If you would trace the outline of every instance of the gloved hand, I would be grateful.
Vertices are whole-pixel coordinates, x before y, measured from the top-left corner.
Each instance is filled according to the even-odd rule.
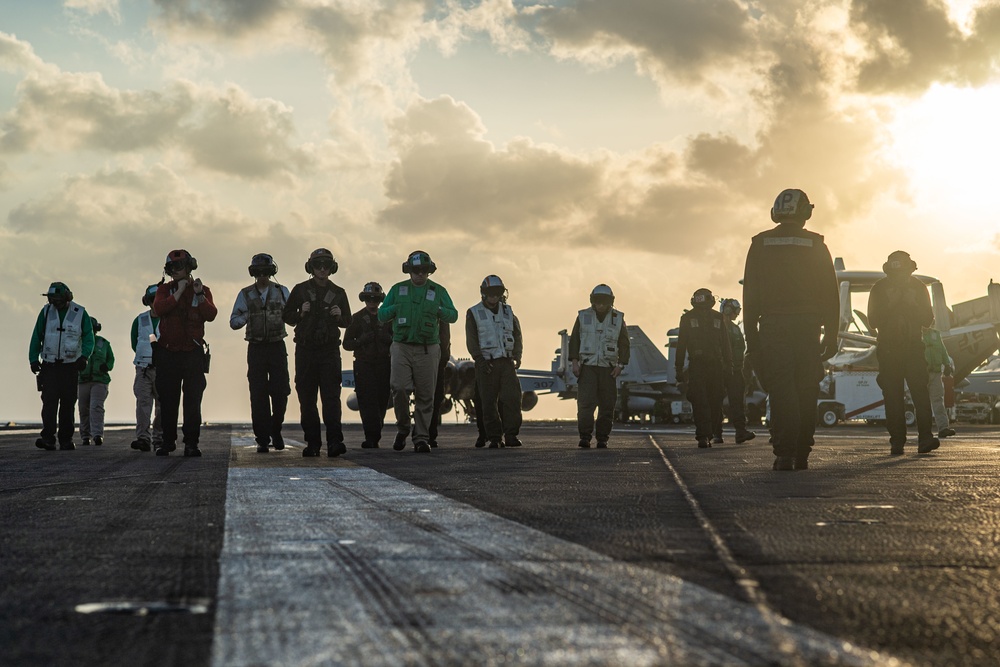
[[[520,368],[521,364],[521,360],[520,358],[516,358],[512,360],[514,368],[516,369]]]
[[[943,374],[945,376],[952,376],[954,371],[953,367],[949,365],[945,365],[944,367]]]
[[[833,357],[838,352],[838,344],[836,336],[824,336],[821,342],[821,351],[820,355],[823,362]]]
[[[358,339],[358,343],[361,345],[367,345],[374,341],[376,335],[370,331],[361,335]]]
[[[81,356],[76,360],[75,365],[75,369],[78,371],[82,371],[86,369],[88,362],[88,358]]]
[[[30,369],[33,374],[38,374],[41,370],[42,367],[40,362],[36,360],[30,363]]]
[[[100,373],[105,374],[109,372],[109,369],[106,363],[102,363],[99,368]]]
[[[679,384],[687,382],[688,378],[687,370],[683,368],[676,368],[675,373],[676,379]]]
[[[492,373],[493,371],[493,360],[485,360],[484,363],[485,373],[488,375]]]

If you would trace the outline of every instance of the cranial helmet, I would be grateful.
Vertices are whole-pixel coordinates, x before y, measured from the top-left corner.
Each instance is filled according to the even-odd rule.
[[[331,265],[330,275],[335,274],[339,267],[331,251],[325,248],[318,248],[311,253],[305,265],[305,271],[310,274],[314,274],[314,262],[328,261]]]
[[[480,289],[481,295],[482,297],[493,296],[498,296],[503,297],[507,291],[502,279],[498,276],[492,274],[485,277],[481,284]]]
[[[891,253],[882,267],[883,271],[887,274],[894,273],[912,273],[917,269],[917,265],[905,251],[898,250]]]
[[[362,290],[359,294],[359,299],[362,301],[376,300],[381,303],[385,298],[385,294],[380,284],[376,282],[369,282],[364,285]]]
[[[695,291],[690,301],[691,305],[695,307],[712,308],[715,306],[716,300],[710,289],[706,288],[700,288]]]
[[[260,253],[253,256],[248,267],[248,272],[251,277],[265,276],[272,276],[276,274],[278,268],[271,255],[264,253]]]
[[[94,333],[100,332],[102,328],[101,324],[95,317],[91,316],[92,329]]]
[[[414,250],[408,257],[407,261],[402,264],[402,272],[408,274],[412,273],[415,268],[422,267],[428,268],[428,274],[436,272],[436,265],[431,259],[427,252],[420,250]]]
[[[154,284],[148,286],[144,292],[142,298],[142,304],[147,307],[151,306],[155,298],[156,293],[159,285]]]
[[[169,252],[166,258],[164,268],[164,272],[168,275],[179,266],[189,272],[196,270],[198,266],[197,261],[187,250],[181,249],[177,249]]]
[[[611,288],[605,284],[600,284],[594,287],[590,295],[590,301],[592,305],[596,302],[604,302],[613,305],[614,303],[615,297]]]
[[[741,311],[741,304],[736,298],[725,298],[720,301],[720,312],[724,314],[730,314],[734,319]]]
[[[811,217],[814,206],[803,191],[799,189],[785,189],[777,196],[771,211],[771,218],[774,223],[797,222],[803,224]]]
[[[73,300],[73,294],[69,287],[64,283],[60,282],[53,282],[50,285],[46,293],[42,294],[42,296],[47,296],[50,302],[68,302]]]

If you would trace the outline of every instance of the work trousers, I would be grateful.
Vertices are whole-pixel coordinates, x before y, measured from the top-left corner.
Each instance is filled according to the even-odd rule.
[[[922,340],[918,339],[907,343],[879,342],[876,351],[879,367],[877,381],[882,390],[885,404],[886,425],[891,444],[903,444],[906,440],[907,430],[905,412],[905,394],[908,387],[916,416],[916,422],[919,440],[924,440],[933,437],[930,398],[928,390],[929,379]]]
[[[485,435],[489,441],[498,442],[502,436],[512,440],[518,436],[522,421],[520,384],[512,359],[501,358],[490,361],[481,361],[476,363],[476,381],[481,399],[480,407]]]
[[[133,391],[136,401],[136,440],[147,442],[157,447],[162,443],[161,409],[159,395],[156,389],[156,371],[154,367],[145,368],[136,366],[133,387]],[[155,417],[153,414],[155,407]]]
[[[773,431],[773,451],[775,456],[794,457],[801,460],[807,459],[813,445],[817,418],[817,401],[819,394],[819,383],[823,376],[823,369],[820,357],[820,324],[817,317],[808,315],[769,315],[761,318],[759,330],[759,351],[753,359],[754,368],[769,397]]]
[[[300,406],[300,420],[307,448],[320,449],[322,445],[320,418],[317,399],[322,400],[322,422],[326,429],[326,441],[328,446],[343,442],[341,393],[342,383],[342,362],[338,347],[327,347],[315,348],[297,344],[295,352],[295,387]]]
[[[597,409],[596,430],[597,441],[607,441],[612,430],[614,411],[617,398],[617,381],[611,374],[613,367],[582,365],[578,382],[578,427],[580,439],[589,441],[595,430],[594,410]]]
[[[355,359],[353,364],[355,381],[355,392],[363,427],[365,441],[371,444],[379,444],[390,397],[390,380],[391,366],[389,357],[376,360]]]
[[[745,400],[745,384],[741,370],[735,370],[723,375],[725,394],[729,401],[729,422],[738,435],[746,431]],[[721,409],[716,419],[713,423],[713,436],[721,438],[723,430],[722,426],[723,416]]]
[[[105,383],[93,382],[86,382],[78,384],[78,393],[80,420],[80,433],[82,438],[103,437],[105,421],[105,402],[109,392],[109,385]]]
[[[720,359],[691,359],[688,370],[687,400],[691,403],[697,438],[711,438],[716,425],[721,429],[722,413],[722,402],[725,395],[725,389],[722,364]]]
[[[291,392],[287,358],[287,352],[284,340],[270,342],[252,342],[248,344],[247,357],[252,426],[257,444],[266,446],[273,442],[282,442],[281,434],[288,398]]]
[[[940,372],[929,372],[928,393],[932,411],[935,430],[939,432],[944,429],[949,427],[949,418],[947,409],[945,405],[945,390],[943,380],[943,374]]]
[[[46,443],[53,444],[57,439],[60,444],[71,443],[75,429],[75,408],[77,399],[78,373],[74,363],[53,363],[43,362],[40,374],[43,385],[41,393],[42,407],[41,413],[42,425],[40,436]]]
[[[391,346],[391,370],[390,381],[398,432],[402,434],[410,434],[411,424],[409,407],[410,393],[414,398],[413,432],[412,440],[415,444],[419,442],[429,443],[429,429],[433,414],[433,406],[438,366],[441,353],[440,344],[407,344],[394,341]]]
[[[202,398],[207,384],[204,365],[204,351],[200,348],[188,351],[171,351],[157,346],[154,361],[157,370],[155,379],[157,392],[160,398],[161,418],[164,445],[176,444],[178,433],[178,423],[182,397],[183,395],[183,441],[186,447],[196,447],[199,443],[202,418],[201,413]]]

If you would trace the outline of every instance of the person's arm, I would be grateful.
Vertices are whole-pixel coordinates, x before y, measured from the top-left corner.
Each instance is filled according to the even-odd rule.
[[[465,325],[465,333],[467,349],[473,360],[478,363],[484,361],[484,357],[481,350],[478,333],[478,328],[473,311],[471,308],[467,310]]]
[[[743,322],[747,356],[749,357],[758,349],[759,337],[758,325],[760,314],[760,302],[758,294],[758,275],[759,269],[753,242],[748,250],[745,264],[743,284]]]
[[[162,318],[163,316],[176,308],[179,298],[175,298],[171,293],[169,284],[161,284],[158,288],[152,306],[153,314]]]
[[[513,358],[517,367],[520,367],[523,354],[523,345],[522,330],[518,319],[515,314],[513,317],[513,333],[514,339]]]
[[[363,315],[358,317],[352,317],[352,319],[344,331],[342,344],[344,349],[348,351],[353,351],[358,349],[362,343],[362,339],[364,335],[362,331],[364,318],[366,316]]]
[[[113,350],[110,341],[105,340],[106,356],[106,370],[105,372],[113,370],[115,363],[115,358]]]
[[[917,289],[919,308],[919,325],[924,328],[932,326],[934,319],[933,309],[927,286],[918,280],[920,279],[913,279],[921,286]]]
[[[198,298],[198,310],[205,322],[211,322],[215,320],[218,314],[218,310],[214,303],[211,291],[207,286],[203,286],[201,295],[198,296],[203,298]]]
[[[867,311],[868,322],[873,335],[877,337],[878,331],[883,325],[884,312],[882,294],[882,283],[880,281],[875,283],[869,293],[869,297]]]
[[[457,322],[458,318],[458,312],[445,288],[438,286],[439,292],[439,318],[450,324]]]
[[[623,367],[629,363],[631,354],[630,341],[624,316],[622,318],[621,329],[618,338],[619,364]]]
[[[679,324],[679,330],[675,350],[675,375],[679,383],[683,374],[683,370],[686,357],[686,350],[688,343],[688,330],[686,326],[686,318],[682,317]]]
[[[351,324],[352,318],[349,301],[345,290],[339,289],[336,294],[335,300],[335,304],[340,307],[341,312],[340,316],[336,319],[336,325],[340,328],[345,329]]]
[[[732,343],[730,339],[730,333],[728,324],[724,316],[720,316],[720,333],[719,338],[722,351],[723,369],[727,375],[732,373],[733,367],[733,356]]]
[[[396,298],[397,300],[398,287],[394,285],[384,299],[378,310],[378,318],[380,322],[386,322],[395,318],[397,309]]]
[[[245,296],[244,290],[240,290],[237,296],[231,313],[230,322],[231,329],[237,330],[247,325],[248,318],[248,307]]]
[[[88,359],[92,356],[95,345],[95,335],[93,329],[92,321],[88,313],[83,308],[82,319],[82,336],[81,357]]]
[[[828,359],[834,355],[838,348],[838,336],[840,325],[840,302],[839,285],[837,281],[836,272],[829,250],[825,243],[821,243],[821,257],[819,263],[820,271],[819,278],[822,291],[821,298],[824,305],[822,313],[822,321],[824,329],[821,354],[823,359]]]
[[[33,365],[38,364],[44,340],[45,326],[47,308],[42,308],[36,320],[35,326],[33,330],[29,345],[29,363]]]
[[[302,290],[297,284],[291,291],[286,301],[282,314],[282,318],[285,323],[291,326],[298,325],[302,318],[300,309],[303,301]]]
[[[130,334],[131,349],[134,353],[137,349],[138,335],[139,319],[137,316],[132,323]]]

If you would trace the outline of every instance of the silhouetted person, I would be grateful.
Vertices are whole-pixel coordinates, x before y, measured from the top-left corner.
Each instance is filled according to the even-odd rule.
[[[746,346],[743,334],[735,320],[741,312],[741,305],[737,299],[722,299],[720,303],[720,312],[726,325],[731,352],[732,366],[731,370],[723,376],[725,394],[729,401],[729,421],[735,430],[735,440],[737,444],[754,439],[756,434],[746,428],[747,421],[745,407],[746,380],[744,367]],[[720,411],[718,420],[713,424],[713,443],[719,444],[723,443],[722,416]]]
[[[359,299],[364,303],[364,307],[352,315],[351,321],[344,333],[343,348],[354,353],[355,391],[363,427],[364,437],[362,448],[379,448],[386,414],[391,394],[390,387],[390,348],[392,340],[392,324],[379,322],[377,313],[379,305],[386,298],[381,285],[376,282],[367,282],[359,294]]]
[[[721,426],[722,414],[722,403],[725,393],[724,377],[732,372],[731,348],[723,316],[714,310],[715,298],[709,289],[701,288],[695,291],[690,301],[692,309],[684,313],[680,319],[675,361],[675,375],[686,380],[687,399],[691,403],[696,430],[696,440],[699,448],[710,448],[715,423]],[[689,362],[685,369],[685,361]]]

